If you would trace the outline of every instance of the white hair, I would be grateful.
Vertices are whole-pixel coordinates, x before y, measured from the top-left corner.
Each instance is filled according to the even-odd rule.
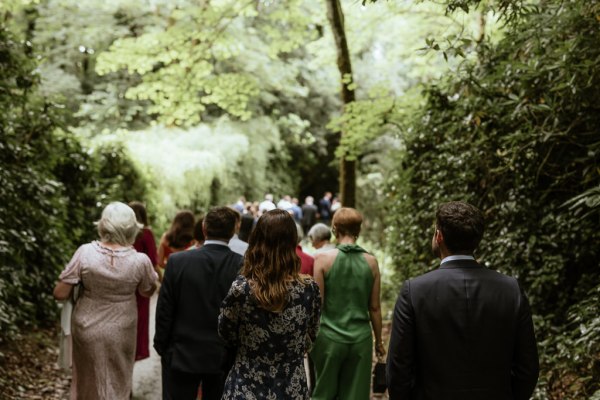
[[[100,220],[96,222],[98,231],[101,241],[109,243],[113,243],[125,246],[133,244],[139,231],[144,226],[137,222],[135,213],[131,207],[121,202],[112,202],[105,207]]]
[[[322,223],[317,223],[311,227],[308,233],[309,239],[319,241],[330,241],[331,237],[331,229],[326,225]]]

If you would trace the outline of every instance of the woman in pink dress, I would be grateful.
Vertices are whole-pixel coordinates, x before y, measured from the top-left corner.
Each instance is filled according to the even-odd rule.
[[[128,204],[134,210],[136,217],[138,223],[144,225],[137,237],[133,245],[136,251],[146,254],[149,258],[153,266],[156,266],[157,260],[157,252],[155,240],[152,232],[149,226],[147,214],[145,207],[141,202],[133,201]],[[141,295],[136,291],[136,297],[138,316],[137,331],[136,352],[135,361],[146,359],[150,356],[149,345],[149,317],[150,299]]]
[[[139,292],[143,296],[149,297],[155,292],[157,275],[148,256],[137,252],[132,246],[140,228],[136,220],[134,211],[124,203],[115,202],[108,205],[103,211],[101,219],[97,224],[100,240],[82,245],[76,252],[60,276],[54,290],[54,297],[60,301],[69,298],[75,285],[81,284],[79,297],[74,307],[71,320],[73,356],[73,378],[71,386],[71,398],[88,400],[103,399],[126,400],[130,398],[136,345],[137,311],[135,292]]]

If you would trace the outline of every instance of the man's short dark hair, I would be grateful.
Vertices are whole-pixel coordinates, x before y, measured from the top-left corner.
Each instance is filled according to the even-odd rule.
[[[234,208],[232,207],[228,207],[231,209],[235,212],[236,222],[241,222],[241,212],[240,212]]]
[[[478,246],[483,236],[484,230],[484,221],[483,214],[480,210],[468,203],[459,201],[444,203],[439,206],[436,213],[436,228],[442,232],[446,246],[450,252],[454,254],[459,253],[472,253]]]
[[[233,236],[237,219],[236,211],[228,207],[215,207],[208,212],[204,219],[204,224],[206,231],[207,239],[212,238],[225,239],[229,240]]]

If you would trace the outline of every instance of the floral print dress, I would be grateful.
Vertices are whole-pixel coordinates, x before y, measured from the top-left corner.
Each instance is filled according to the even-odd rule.
[[[303,277],[301,282],[295,281],[290,284],[290,296],[286,308],[280,313],[271,312],[259,307],[251,295],[252,291],[245,277],[239,276],[234,282],[221,307],[218,329],[221,336],[228,345],[237,349],[235,362],[226,380],[223,399],[248,400],[257,399],[292,399],[304,400],[310,398],[304,366],[304,356],[310,349],[318,333],[321,300],[318,286],[311,278]]]

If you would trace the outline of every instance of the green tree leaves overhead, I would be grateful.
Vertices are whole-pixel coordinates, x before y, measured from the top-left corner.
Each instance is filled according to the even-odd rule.
[[[138,2],[115,0],[97,5],[91,0],[82,4],[74,0],[50,0],[38,8],[34,34],[36,44],[42,47],[42,90],[49,95],[62,96],[70,110],[76,111],[69,123],[74,131],[85,137],[111,134],[126,128],[132,134],[121,137],[122,142],[136,142],[132,136],[147,130],[156,124],[193,130],[200,122],[212,125],[207,131],[218,131],[220,117],[241,121],[234,133],[245,134],[252,128],[264,126],[264,116],[268,117],[279,136],[278,145],[263,149],[258,153],[270,161],[272,184],[287,192],[297,192],[300,179],[287,171],[297,171],[310,186],[323,180],[326,185],[335,168],[328,165],[334,154],[327,149],[331,145],[325,128],[335,101],[326,66],[314,61],[316,50],[308,48],[319,32],[318,2],[293,2],[288,5],[300,5],[289,12],[284,4],[237,2],[214,2],[218,7],[208,7],[210,12],[201,10],[202,4],[190,1]],[[263,188],[263,181],[244,182],[247,195]],[[168,154],[160,160],[165,168],[176,167]],[[209,135],[207,145],[219,146],[220,139]],[[318,174],[310,171],[321,163]],[[261,176],[262,171],[249,176]],[[169,130],[157,127],[162,133]],[[178,204],[187,208],[191,204]]]
[[[328,128],[335,132],[340,132],[343,128],[345,134],[341,137],[340,142],[336,150],[336,156],[345,158],[349,160],[356,160],[360,157],[365,154],[365,149],[368,144],[384,133],[384,127],[392,128],[401,123],[400,118],[401,112],[396,107],[396,98],[383,90],[374,90],[371,98],[353,102],[347,105],[343,115],[331,121]]]
[[[141,82],[127,91],[126,98],[151,101],[149,112],[158,116],[158,121],[167,125],[192,126],[211,115],[210,107],[215,106],[223,112],[243,120],[248,120],[256,110],[251,104],[257,101],[261,91],[270,90],[256,75],[257,65],[245,63],[248,53],[260,49],[270,58],[271,63],[284,62],[279,58],[292,52],[316,36],[316,31],[311,23],[311,16],[305,2],[300,0],[284,3],[229,0],[225,1],[190,2],[172,10],[168,17],[168,24],[164,28],[117,40],[108,51],[99,56],[96,70],[101,75],[125,69],[131,74],[138,74],[141,78]]]

